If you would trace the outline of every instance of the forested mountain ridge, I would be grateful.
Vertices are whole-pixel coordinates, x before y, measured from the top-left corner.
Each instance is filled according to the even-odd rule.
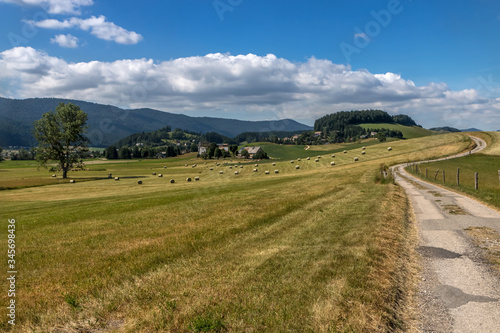
[[[200,133],[215,132],[231,137],[245,132],[278,131],[297,131],[310,130],[311,127],[289,119],[270,121],[246,121],[231,119],[204,117],[193,117],[150,109],[137,109],[127,110],[112,106],[76,100],[52,98],[36,98],[20,100],[0,98],[0,146],[6,147],[11,146],[33,146],[35,143],[31,132],[34,121],[40,119],[43,113],[54,110],[61,103],[72,103],[78,106],[88,114],[88,122],[89,128],[87,134],[90,140],[90,145],[98,147],[106,147],[134,133],[151,132],[167,126]]]

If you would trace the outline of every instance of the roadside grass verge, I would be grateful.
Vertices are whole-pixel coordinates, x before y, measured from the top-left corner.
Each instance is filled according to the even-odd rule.
[[[412,173],[424,180],[441,185],[462,193],[476,198],[500,210],[500,181],[499,177],[500,163],[500,156],[477,154],[469,156],[437,162],[420,164],[418,172],[413,172],[410,167],[406,170]],[[475,173],[478,172],[479,183],[478,190],[475,190]],[[457,185],[456,177],[458,167],[460,170],[460,185]],[[445,170],[445,182],[443,182],[442,171]],[[425,169],[428,168],[428,178],[425,178]],[[435,180],[435,174],[438,168],[440,170]]]

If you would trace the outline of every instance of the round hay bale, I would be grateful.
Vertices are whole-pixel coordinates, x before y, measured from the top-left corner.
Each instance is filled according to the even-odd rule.
[[[54,174],[50,177],[56,177],[56,175]]]
[[[294,167],[296,168],[294,169],[300,169],[300,166],[298,165]]]
[[[140,185],[143,183],[140,179],[138,182],[139,186]]]
[[[195,181],[199,181],[201,179],[198,177],[199,176],[195,177]]]
[[[160,178],[164,176],[162,174],[158,174],[158,178],[159,176]]]
[[[214,169],[212,167],[208,170],[213,171]]]
[[[191,182],[192,180],[192,179],[188,177],[186,180],[187,182]]]
[[[332,158],[335,158],[335,155],[333,153]]]
[[[315,159],[315,162],[319,162],[319,159]]]
[[[115,181],[119,181],[121,179],[119,177],[115,177],[114,179]]]
[[[220,170],[219,174],[223,174],[225,172],[221,171]]]
[[[258,172],[258,170],[259,169],[255,168],[254,167],[253,172]]]
[[[240,168],[243,168],[243,165],[241,165]]]
[[[310,160],[310,157],[307,157],[307,160]]]
[[[335,164],[335,162],[331,162],[330,165],[334,166]]]
[[[239,171],[235,171],[234,174],[237,175],[239,174]]]
[[[293,164],[295,162],[292,160],[289,162]]]
[[[297,161],[301,161],[301,158],[298,158]]]
[[[265,171],[265,175],[266,173],[267,175],[271,173],[269,171]]]
[[[279,170],[274,170],[274,173],[277,174],[279,173]]]
[[[365,150],[367,148],[363,146],[362,149],[363,150]]]
[[[170,183],[174,184],[172,183],[175,183],[175,181],[176,180],[172,179],[171,178]]]
[[[366,151],[362,151],[362,155],[365,155],[366,153]]]
[[[163,169],[166,169],[166,166],[163,166]]]
[[[358,161],[358,157],[356,157],[355,156],[354,161]]]
[[[153,172],[152,175],[156,175],[156,172]]]
[[[258,167],[258,164],[255,164],[255,167]]]
[[[390,151],[392,150],[392,147],[388,147],[387,150]]]
[[[72,179],[71,181],[70,179],[70,183],[75,183],[75,180]]]
[[[347,153],[347,150],[344,150],[343,153]]]
[[[274,166],[276,166],[276,163],[271,164]]]
[[[185,164],[185,167],[189,166],[187,165],[189,164]]]
[[[234,167],[230,166],[229,165],[229,169],[232,169]]]
[[[316,157],[319,159],[322,157],[320,156]]]

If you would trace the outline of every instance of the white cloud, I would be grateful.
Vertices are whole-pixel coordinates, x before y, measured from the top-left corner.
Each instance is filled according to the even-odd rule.
[[[57,44],[62,47],[69,48],[74,48],[78,47],[78,38],[69,34],[66,35],[60,34],[51,39],[51,43]]]
[[[61,29],[78,28],[85,31],[90,31],[90,33],[100,39],[113,41],[120,44],[136,44],[144,38],[139,34],[132,31],[128,31],[123,28],[118,26],[111,22],[106,21],[106,17],[102,15],[98,17],[93,16],[87,19],[83,19],[74,17],[63,21],[61,21],[54,19],[50,19],[39,21],[34,21],[30,20],[25,22],[37,27],[48,29]]]
[[[237,114],[247,119],[291,118],[311,123],[320,116],[342,110],[380,108],[392,114],[401,113],[409,114],[418,122],[427,127],[446,125],[463,128],[472,126],[492,130],[500,123],[500,98],[486,98],[476,90],[451,91],[445,83],[432,83],[420,87],[394,73],[374,74],[364,70],[353,71],[349,66],[335,64],[330,61],[312,58],[305,62],[295,63],[273,55],[259,56],[251,54],[234,56],[220,53],[156,62],[150,59],[120,60],[112,62],[92,62],[70,63],[29,47],[18,47],[0,53],[0,95],[17,98],[42,97],[54,97],[78,99],[133,108],[148,107],[173,112],[203,111],[205,115],[226,113],[228,118]]]
[[[81,14],[80,7],[85,6],[89,6],[93,5],[93,0],[0,0],[0,3],[11,3],[23,6],[39,6],[46,10],[49,14],[74,14],[78,15]]]

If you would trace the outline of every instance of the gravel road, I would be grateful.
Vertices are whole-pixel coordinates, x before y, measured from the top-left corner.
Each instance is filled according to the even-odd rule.
[[[411,201],[417,221],[420,239],[418,251],[422,258],[422,276],[418,294],[419,328],[421,332],[472,332],[476,333],[487,332],[500,332],[500,280],[481,258],[479,249],[474,246],[465,234],[464,229],[470,227],[488,227],[500,232],[500,213],[472,199],[419,180],[404,171],[403,166],[396,166],[393,170],[398,184],[404,188]],[[477,144],[476,152],[486,147],[486,142],[473,137]]]

